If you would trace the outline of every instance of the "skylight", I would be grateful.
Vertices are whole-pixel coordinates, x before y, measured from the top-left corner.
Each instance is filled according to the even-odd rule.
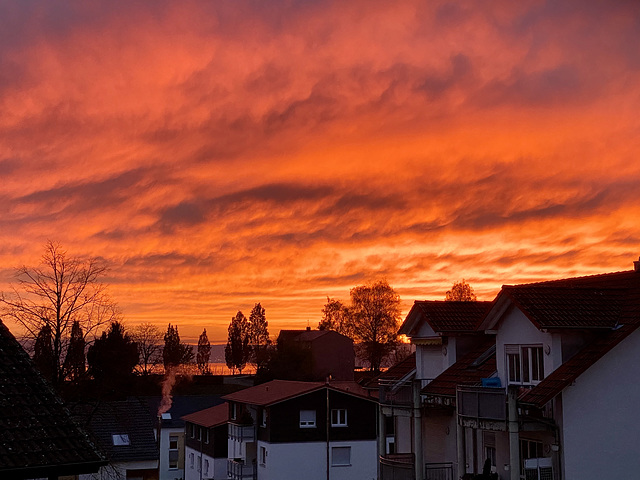
[[[112,437],[114,446],[126,446],[130,445],[130,440],[128,434],[113,434]]]
[[[171,414],[167,412],[168,413],[163,413],[161,414],[161,418],[164,420],[171,420]]]

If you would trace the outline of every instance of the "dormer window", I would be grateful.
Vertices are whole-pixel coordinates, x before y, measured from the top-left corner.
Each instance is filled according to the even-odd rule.
[[[533,385],[537,384],[544,379],[543,348],[541,345],[529,345],[525,346],[519,345],[505,345],[508,384]]]

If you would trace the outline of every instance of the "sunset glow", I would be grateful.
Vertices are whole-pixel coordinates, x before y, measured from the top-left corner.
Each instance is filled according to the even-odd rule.
[[[383,277],[401,294],[404,314],[415,299],[442,299],[453,282],[465,278],[482,300],[493,300],[501,285],[629,269],[640,253],[640,3],[628,1],[488,2],[402,1],[249,1],[57,2],[0,2],[0,290],[8,291],[16,266],[37,264],[47,240],[58,242],[73,256],[99,256],[109,265],[109,291],[131,326],[144,321],[179,324],[181,335],[192,342],[205,326],[213,344],[226,341],[227,325],[238,309],[247,314],[257,301],[265,307],[271,331],[317,325],[327,296],[348,300],[350,287]]]

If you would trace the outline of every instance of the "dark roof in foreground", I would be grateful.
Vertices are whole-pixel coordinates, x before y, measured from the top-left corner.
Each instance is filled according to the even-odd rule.
[[[474,348],[423,388],[421,394],[428,396],[443,396],[455,398],[457,386],[473,386],[480,385],[482,379],[491,377],[496,371],[495,337],[491,336],[478,337],[478,342]]]
[[[82,416],[84,421],[103,451],[111,462],[124,462],[158,460],[159,456],[157,444],[154,433],[154,426],[146,404],[134,398],[123,401],[105,401],[84,406]],[[126,435],[126,440],[123,444],[115,445],[113,435]],[[74,409],[75,414],[79,409]]]
[[[80,427],[72,421],[70,414],[52,388],[40,375],[26,353],[0,320],[0,478],[4,479],[45,477],[56,475],[70,475],[94,472],[107,463],[98,451],[97,447]]]
[[[274,404],[328,387],[329,389],[368,399],[373,401],[377,401],[377,397],[371,396],[371,394],[356,382],[350,381],[312,382],[275,380],[224,396],[224,400],[255,405],[265,406]]]

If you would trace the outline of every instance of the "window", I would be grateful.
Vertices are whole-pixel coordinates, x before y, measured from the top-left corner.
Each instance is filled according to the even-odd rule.
[[[263,446],[261,446],[259,452],[259,461],[260,465],[265,466],[266,464],[267,451],[265,447]]]
[[[351,447],[332,447],[331,452],[331,466],[350,466],[350,459]]]
[[[208,476],[209,466],[209,461],[210,460],[206,459],[204,461],[204,471],[203,469],[204,476]]]
[[[195,468],[194,467],[194,453],[189,453],[189,464],[191,469]]]
[[[496,447],[495,432],[487,431],[483,431],[484,460],[489,459],[492,467],[496,467],[496,456],[497,452]]]
[[[195,428],[196,428],[194,424],[188,424],[189,426],[189,431],[191,438],[195,438]]]
[[[178,447],[178,435],[169,435],[169,469],[177,469],[178,467],[179,452]]]
[[[113,445],[116,446],[126,446],[130,445],[130,440],[128,434],[113,434],[112,437]]]
[[[202,441],[202,427],[198,426],[197,428],[198,432],[198,440],[201,441]]]
[[[331,409],[331,427],[342,427],[347,426],[347,409]]]
[[[197,458],[197,471],[199,472],[201,471],[202,461],[200,454]]]
[[[266,427],[267,425],[267,412],[266,408],[262,410],[262,420],[261,425],[262,427]]]
[[[539,441],[527,439],[520,439],[520,449],[521,469],[521,473],[524,474],[524,468],[525,460],[533,458],[541,458],[544,456],[543,451],[543,443]]]
[[[300,410],[300,428],[316,428],[316,410]]]
[[[543,352],[542,346],[529,346],[507,345],[505,347],[508,375],[508,383],[513,384],[534,385],[540,382],[544,377]]]
[[[209,442],[209,430],[208,428],[204,430],[205,443],[208,444]]]
[[[235,403],[231,403],[230,406],[230,418],[231,420],[235,420],[237,417],[237,407]]]

